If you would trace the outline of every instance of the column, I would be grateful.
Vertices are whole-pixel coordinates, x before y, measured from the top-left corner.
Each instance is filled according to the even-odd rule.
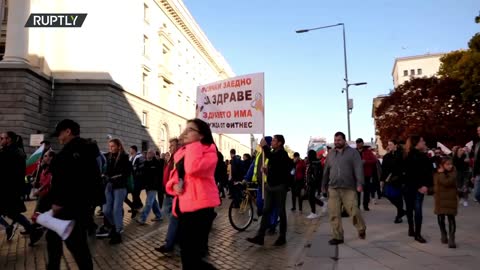
[[[28,29],[25,25],[30,14],[30,0],[8,0],[8,15],[7,28],[6,45],[4,58],[2,62],[28,63],[28,40],[29,42]]]

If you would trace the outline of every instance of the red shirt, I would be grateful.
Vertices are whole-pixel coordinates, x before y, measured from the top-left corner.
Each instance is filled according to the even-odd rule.
[[[304,180],[305,178],[306,169],[306,165],[304,160],[299,159],[296,163],[295,174],[295,180]]]

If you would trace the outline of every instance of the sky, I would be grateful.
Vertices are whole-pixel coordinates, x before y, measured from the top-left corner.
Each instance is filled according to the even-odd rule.
[[[351,115],[351,140],[362,137],[366,142],[375,137],[372,115],[372,101],[375,96],[389,93],[393,87],[392,70],[395,58],[399,57],[444,52],[466,48],[469,40],[475,33],[480,31],[480,24],[474,24],[474,17],[479,15],[480,4],[479,0],[362,0],[335,1],[307,0],[286,1],[282,0],[183,0],[186,6],[213,45],[224,57],[237,75],[259,72],[265,72],[265,107],[266,135],[284,134],[287,146],[305,155],[310,136],[323,137],[332,143],[334,132],[341,131],[347,134],[346,96],[340,92],[345,87],[342,28],[338,27],[296,34],[294,30],[344,23],[346,28],[346,40],[349,83],[368,82],[363,86],[351,86],[349,90],[350,98],[354,98],[354,108]]]

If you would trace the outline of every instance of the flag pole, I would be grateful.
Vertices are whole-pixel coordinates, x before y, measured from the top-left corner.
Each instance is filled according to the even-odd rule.
[[[264,116],[263,123],[263,135],[262,139],[265,139],[265,104],[265,79],[263,74],[263,118]],[[263,167],[262,170],[262,200],[264,200],[265,196],[265,173],[263,169]],[[263,163],[262,167],[265,165],[265,154],[262,146],[262,159]]]

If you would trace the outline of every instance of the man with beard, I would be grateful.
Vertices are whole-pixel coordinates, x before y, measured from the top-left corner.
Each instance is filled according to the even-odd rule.
[[[357,151],[346,144],[345,134],[341,132],[337,132],[334,139],[335,149],[329,152],[325,163],[324,174],[322,184],[322,191],[327,192],[327,182],[329,198],[328,203],[329,218],[332,229],[333,238],[328,243],[332,245],[336,245],[344,243],[342,223],[341,220],[341,206],[343,205],[348,214],[352,217],[353,223],[358,231],[359,239],[365,239],[366,235],[366,227],[357,204],[357,192],[361,193],[364,182],[363,162],[358,151]]]

